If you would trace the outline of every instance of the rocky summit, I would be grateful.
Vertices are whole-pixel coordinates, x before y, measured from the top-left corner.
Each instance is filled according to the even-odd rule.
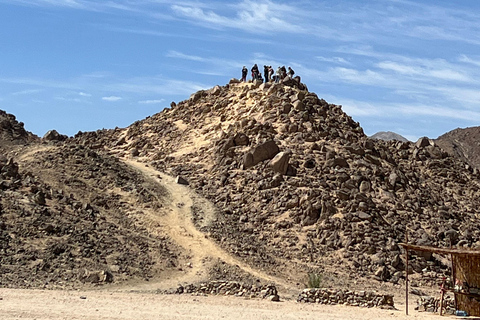
[[[211,278],[220,279],[218,272],[229,278],[234,272],[227,264],[258,278],[296,283],[312,271],[333,275],[340,281],[371,279],[381,282],[402,283],[405,277],[405,262],[399,243],[405,241],[406,232],[410,242],[421,245],[480,247],[480,232],[477,221],[480,205],[478,172],[440,148],[433,140],[422,138],[416,142],[386,141],[367,138],[360,126],[337,105],[327,103],[296,79],[277,84],[256,82],[243,83],[233,79],[226,85],[196,92],[189,98],[126,128],[80,133],[71,138],[32,141],[30,146],[12,148],[2,170],[2,224],[2,267],[9,276],[1,284],[13,284],[17,276],[35,271],[38,281],[33,282],[22,276],[22,280],[32,285],[73,281],[80,282],[120,281],[132,278],[148,278],[166,271],[178,272],[204,264],[210,260]],[[449,264],[439,256],[412,254],[409,271],[421,281],[427,282],[449,272]],[[169,214],[185,207],[189,202],[171,195],[176,192],[183,194],[193,191],[197,198],[189,208],[194,229]],[[197,251],[186,244],[181,232],[170,232],[166,225],[170,222],[181,225],[201,245]],[[176,177],[177,190],[160,187]],[[51,276],[54,269],[61,277]]]

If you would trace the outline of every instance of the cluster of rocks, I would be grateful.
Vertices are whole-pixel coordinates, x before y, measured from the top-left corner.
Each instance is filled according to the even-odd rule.
[[[421,296],[417,302],[417,307],[414,309],[423,312],[430,312],[439,313],[440,309],[440,298],[436,297],[428,296]],[[447,314],[451,315],[455,314],[456,309],[454,297],[445,294],[443,302],[443,314]]]
[[[334,305],[339,304],[351,306],[368,307],[374,307],[393,308],[394,304],[393,295],[381,294],[375,292],[361,291],[356,292],[342,289],[314,288],[308,288],[310,289],[305,289],[298,295],[297,302],[314,303]]]
[[[258,266],[281,266],[285,260],[296,259],[318,265],[340,265],[348,270],[349,277],[372,277],[378,280],[396,283],[405,277],[405,262],[398,243],[403,242],[407,231],[411,243],[443,247],[456,246],[475,247],[480,245],[480,232],[475,223],[480,205],[477,195],[480,188],[478,172],[440,148],[431,139],[423,138],[416,142],[386,141],[369,139],[358,124],[337,105],[329,104],[314,93],[284,84],[239,83],[235,79],[225,86],[199,91],[186,100],[172,104],[170,108],[136,123],[125,129],[105,130],[77,135],[71,142],[87,145],[120,157],[135,157],[162,171],[185,178],[191,187],[214,203],[218,209],[218,217],[208,232],[226,249]],[[434,256],[412,255],[411,271],[431,279],[448,272],[448,266]]]
[[[98,154],[86,147],[73,145],[50,147],[19,163],[12,159],[0,158],[0,274],[0,287],[31,287],[68,288],[116,282],[131,278],[148,279],[160,271],[171,268],[176,269],[178,255],[176,246],[164,235],[151,236],[133,213],[141,214],[142,203],[152,206],[152,196],[159,197],[166,192],[150,185],[138,174],[114,158]],[[132,203],[122,198],[121,193],[130,193]]]
[[[25,144],[36,142],[40,141],[39,137],[25,130],[23,123],[17,121],[15,116],[4,111],[0,109],[0,150],[4,152],[8,150],[8,146],[14,145]]]
[[[257,284],[248,284],[235,281],[215,280],[206,283],[196,284],[191,284],[183,286],[179,286],[175,291],[168,292],[166,293],[185,294],[199,294],[204,295],[208,294],[213,295],[229,295],[241,297],[269,299],[271,301],[279,301],[279,297],[276,286],[272,284],[265,285]]]

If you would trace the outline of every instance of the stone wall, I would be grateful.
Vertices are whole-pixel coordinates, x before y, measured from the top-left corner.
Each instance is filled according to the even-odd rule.
[[[440,298],[436,297],[426,296],[422,296],[417,302],[417,306],[414,310],[430,312],[439,313],[440,303]],[[444,309],[444,313],[447,314],[453,315],[456,311],[454,298],[448,295],[445,295],[443,305]]]
[[[184,294],[182,293],[196,294],[228,295],[252,298],[257,298],[268,299],[272,301],[278,301],[279,297],[275,286],[271,284],[266,285],[254,284],[254,285],[242,283],[235,281],[214,280],[207,283],[193,284],[189,284],[184,286],[180,286],[173,292],[169,292],[167,293]]]
[[[340,289],[312,288],[310,289],[304,289],[299,295],[296,301],[300,302],[326,304],[340,304],[352,306],[369,307],[394,307],[393,295],[385,295],[374,292],[359,291],[357,292],[348,290]]]

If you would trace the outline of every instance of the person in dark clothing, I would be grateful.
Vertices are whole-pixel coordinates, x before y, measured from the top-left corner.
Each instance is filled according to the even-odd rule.
[[[247,72],[248,74],[248,68],[247,70],[246,66],[243,66],[242,73],[242,82],[246,82]]]
[[[252,74],[252,80],[255,80],[259,78],[259,70],[257,64],[255,64],[252,68],[251,70]]]
[[[285,66],[282,66],[281,69],[281,78],[282,80],[287,76],[287,72]]]
[[[293,79],[294,74],[295,74],[294,70],[290,67],[288,67],[288,75],[291,76],[289,77]]]
[[[269,66],[265,65],[264,66],[264,79],[265,83],[269,82]]]

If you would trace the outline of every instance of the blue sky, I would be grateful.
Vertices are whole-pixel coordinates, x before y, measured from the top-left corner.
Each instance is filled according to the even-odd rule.
[[[93,1],[83,0],[0,0],[0,108],[17,116],[27,129],[41,136],[51,129],[70,135],[83,131],[127,126],[189,96],[198,90],[226,84],[233,77],[240,77],[242,65],[291,66],[313,92],[330,103],[342,105],[344,111],[361,124],[366,134],[371,135],[379,131],[394,131],[414,141],[423,135],[433,138],[456,128],[480,125],[480,1],[405,1],[401,0],[341,1],[298,0],[294,1],[243,0],[239,1],[125,0]]]

